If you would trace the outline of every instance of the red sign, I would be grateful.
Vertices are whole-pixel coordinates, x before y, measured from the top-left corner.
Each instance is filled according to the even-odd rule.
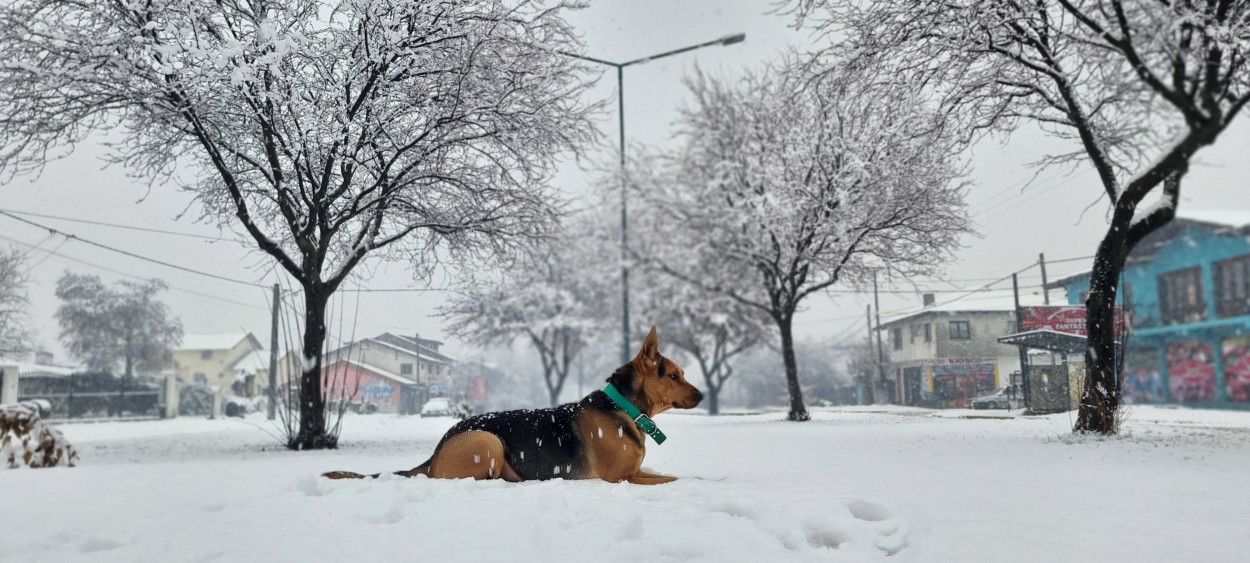
[[[1082,336],[1086,336],[1086,307],[1081,305],[1069,305],[1067,306],[1036,306],[1020,308],[1020,328],[1022,332],[1037,330],[1050,330]],[[1118,305],[1114,313],[1116,333],[1123,333],[1125,325],[1123,311]]]

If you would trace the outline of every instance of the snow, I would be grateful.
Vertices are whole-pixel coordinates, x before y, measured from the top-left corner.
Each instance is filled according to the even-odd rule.
[[[3,472],[6,504],[36,508],[10,514],[0,522],[0,561],[410,561],[416,559],[438,561],[877,561],[978,561],[1236,561],[1250,545],[1243,527],[1250,494],[1244,478],[1250,462],[1250,413],[1133,406],[1120,437],[1102,439],[1070,435],[1071,413],[1039,417],[977,411],[875,406],[814,411],[811,423],[785,423],[783,413],[717,417],[665,413],[660,418],[671,440],[648,448],[647,469],[682,477],[673,484],[650,486],[557,480],[519,484],[398,478],[332,481],[317,476],[330,469],[372,472],[405,469],[424,461],[453,419],[370,415],[348,416],[339,451],[291,452],[277,446],[263,417],[60,425],[81,454],[78,467]]]
[[[1191,210],[1181,207],[1176,214],[1176,219],[1202,223],[1218,226],[1234,228],[1241,228],[1250,226],[1250,209],[1224,209],[1202,210]]]
[[[269,352],[262,350],[254,350],[240,358],[233,363],[230,368],[237,371],[253,374],[269,370]]]

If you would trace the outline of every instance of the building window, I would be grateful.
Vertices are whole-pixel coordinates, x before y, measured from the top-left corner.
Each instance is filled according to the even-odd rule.
[[[1159,275],[1158,280],[1159,299],[1162,321],[1165,324],[1185,323],[1205,320],[1207,315],[1203,293],[1201,267],[1195,267],[1169,272]]]
[[[207,385],[208,381],[205,373],[194,373],[194,381],[196,384]]]
[[[917,337],[921,335],[922,331],[922,324],[912,324],[910,330],[910,343],[915,343]]]
[[[1237,316],[1250,314],[1250,254],[1237,257],[1214,263],[1214,272],[1215,292],[1217,304],[1217,316],[1222,317]]]
[[[932,341],[932,332],[930,323],[924,323],[924,341],[927,343]]]
[[[970,321],[949,321],[949,338],[952,340],[966,340],[971,338]]]
[[[902,338],[902,327],[897,327],[892,330],[892,341],[894,350],[901,350],[903,345]]]
[[[207,359],[211,359],[213,354],[212,350],[202,350],[201,353],[201,358],[207,360]]]
[[[400,375],[413,375],[413,364],[409,363],[401,363],[400,366]]]

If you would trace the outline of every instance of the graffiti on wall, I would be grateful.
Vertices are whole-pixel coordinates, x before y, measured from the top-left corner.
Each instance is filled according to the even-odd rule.
[[[1157,353],[1152,349],[1129,349],[1125,361],[1125,373],[1122,388],[1124,397],[1132,403],[1152,403],[1163,402],[1166,398],[1163,379],[1158,362]]]
[[[1240,336],[1226,339],[1222,343],[1223,364],[1225,373],[1227,397],[1229,401],[1250,402],[1250,336]]]
[[[1176,401],[1210,401],[1215,399],[1215,370],[1211,343],[1204,341],[1181,341],[1168,344],[1167,356],[1168,384],[1172,399]]]

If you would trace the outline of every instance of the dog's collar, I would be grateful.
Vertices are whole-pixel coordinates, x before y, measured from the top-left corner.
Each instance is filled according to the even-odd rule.
[[[622,395],[616,387],[610,382],[602,391],[634,421],[638,428],[648,435],[651,436],[657,445],[661,444],[666,440],[666,436],[649,416],[639,410],[635,405]]]

